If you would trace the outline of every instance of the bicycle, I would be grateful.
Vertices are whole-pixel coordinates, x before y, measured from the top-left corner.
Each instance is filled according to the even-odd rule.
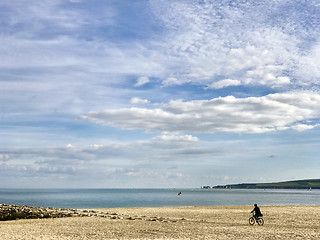
[[[264,223],[264,221],[262,217],[258,217],[256,218],[253,213],[253,216],[249,218],[249,223],[250,225],[254,225],[255,221],[258,225],[261,225],[261,227]]]

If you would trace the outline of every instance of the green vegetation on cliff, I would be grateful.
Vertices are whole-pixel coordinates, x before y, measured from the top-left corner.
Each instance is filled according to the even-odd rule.
[[[311,189],[309,188],[316,189],[320,189],[320,179],[309,179],[305,180],[287,181],[284,182],[266,183],[247,183],[237,184],[223,185],[215,186],[212,188],[225,188],[246,189]]]

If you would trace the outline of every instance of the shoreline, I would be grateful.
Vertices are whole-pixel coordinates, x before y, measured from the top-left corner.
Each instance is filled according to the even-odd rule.
[[[320,211],[320,205],[299,205],[283,206],[280,205],[276,206],[260,206],[263,216],[265,224],[262,226],[255,225],[251,226],[248,222],[253,206],[228,206],[200,207],[196,206],[192,207],[152,207],[122,208],[80,209],[75,209],[84,215],[77,215],[54,218],[30,219],[22,219],[10,221],[0,221],[0,239],[71,239],[191,239],[310,239],[320,239],[320,232],[318,231]]]
[[[223,189],[205,190],[199,189],[175,190],[177,189],[157,190],[131,190],[127,191],[121,190],[88,190],[81,191],[75,190],[71,191],[67,190],[22,190],[0,191],[0,203],[15,204],[23,204],[36,207],[40,206],[47,207],[84,209],[103,208],[136,207],[169,207],[192,206],[244,206],[256,203],[260,205],[296,205],[300,204],[307,205],[313,205],[318,202],[317,199],[320,195],[320,190],[309,191],[299,190],[242,190],[235,189],[231,191]],[[182,191],[182,196],[177,195]]]

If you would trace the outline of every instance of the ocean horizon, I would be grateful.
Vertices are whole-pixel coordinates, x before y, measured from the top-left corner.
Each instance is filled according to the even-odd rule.
[[[320,190],[316,189],[311,191],[307,189],[300,190],[292,189],[231,189],[211,189],[189,188],[144,188],[84,189],[71,189],[67,188],[63,189],[36,189],[0,188],[0,204],[23,205],[39,207],[71,208],[73,209],[96,208],[112,208],[135,207],[174,207],[197,206],[250,206],[256,203],[263,206],[282,205],[320,205]]]

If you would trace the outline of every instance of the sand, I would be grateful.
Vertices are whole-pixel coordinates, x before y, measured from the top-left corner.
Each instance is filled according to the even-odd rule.
[[[42,219],[32,219],[5,221],[0,221],[0,239],[29,239],[57,239],[61,240],[68,239],[72,240],[79,239],[291,239],[320,239],[320,206],[262,206],[261,209],[265,223],[263,226],[256,225],[250,226],[247,219],[251,216],[250,212],[254,207],[238,207],[185,207],[141,208],[98,209],[92,210],[92,216]]]

